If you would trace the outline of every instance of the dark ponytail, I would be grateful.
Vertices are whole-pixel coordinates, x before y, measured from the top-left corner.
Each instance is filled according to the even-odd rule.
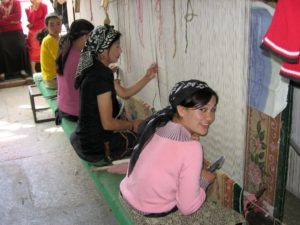
[[[138,132],[137,144],[135,146],[130,160],[128,172],[128,176],[130,175],[138,159],[141,152],[145,146],[152,138],[157,128],[162,127],[170,121],[173,117],[175,113],[175,111],[169,106],[157,112],[151,116],[146,119],[140,126]]]
[[[64,67],[70,51],[73,43],[73,39],[72,41],[69,34],[64,35],[66,36],[61,37],[59,44],[59,50],[58,55],[56,59],[56,63],[57,71],[58,75],[62,76],[63,74]]]
[[[64,67],[68,57],[70,51],[73,45],[73,42],[83,36],[88,34],[94,29],[94,25],[88,21],[84,19],[79,19],[74,21],[73,21],[72,25],[71,23],[70,31],[60,39],[59,46],[59,50],[58,55],[56,60],[57,72],[58,74],[62,76],[63,74]]]

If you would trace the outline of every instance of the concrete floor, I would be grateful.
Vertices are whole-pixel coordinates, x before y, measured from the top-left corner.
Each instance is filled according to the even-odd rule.
[[[0,225],[84,225],[114,225],[118,224],[110,210],[100,196],[90,177],[84,168],[68,141],[61,128],[55,126],[54,122],[49,122],[38,124],[34,124],[26,85],[12,88],[0,89]]]

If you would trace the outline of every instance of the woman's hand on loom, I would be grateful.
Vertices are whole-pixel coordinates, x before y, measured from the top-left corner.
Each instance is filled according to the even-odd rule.
[[[158,67],[156,63],[152,63],[147,70],[146,75],[145,73],[145,77],[148,78],[146,79],[150,81],[151,80],[154,78],[158,71]]]
[[[110,64],[109,67],[111,69],[113,73],[117,73],[119,69],[118,65],[114,64]]]
[[[192,135],[192,139],[196,141],[199,141],[200,139],[200,135],[196,133],[193,133]]]
[[[206,169],[208,168],[210,164],[209,161],[208,161],[205,159],[203,159],[203,165],[202,169],[204,170],[208,170]]]
[[[201,176],[202,176],[206,179],[209,184],[213,183],[216,178],[216,174],[214,173],[212,173],[208,171],[205,169],[204,168],[201,172]]]
[[[138,129],[141,124],[143,121],[144,120],[136,120],[132,121],[133,123],[133,130],[136,134],[138,131]]]

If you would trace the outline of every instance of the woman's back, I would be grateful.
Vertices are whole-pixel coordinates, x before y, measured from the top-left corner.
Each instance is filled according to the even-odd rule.
[[[202,164],[202,148],[199,142],[192,140],[191,135],[184,127],[179,124],[173,122],[169,122],[163,127],[158,129],[153,137],[145,147],[138,160],[132,173],[123,180],[120,185],[121,192],[127,201],[139,211],[155,213],[168,211],[177,206],[183,214],[190,214],[196,211],[202,204],[206,198],[205,190],[200,187],[199,183]]]
[[[79,90],[76,90],[74,86],[75,82],[75,77],[77,66],[79,62],[80,56],[80,50],[75,48],[71,48],[67,59],[64,67],[63,76],[59,75],[58,77],[57,75],[58,85],[58,103],[59,109],[63,112],[71,115],[78,116],[79,114]]]

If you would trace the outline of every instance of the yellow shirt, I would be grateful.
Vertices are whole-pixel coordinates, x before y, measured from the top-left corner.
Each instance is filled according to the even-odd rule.
[[[41,47],[41,61],[40,59],[42,75],[43,80],[52,80],[56,78],[56,65],[55,61],[57,56],[59,44],[59,41],[53,37],[49,34],[43,39]]]

